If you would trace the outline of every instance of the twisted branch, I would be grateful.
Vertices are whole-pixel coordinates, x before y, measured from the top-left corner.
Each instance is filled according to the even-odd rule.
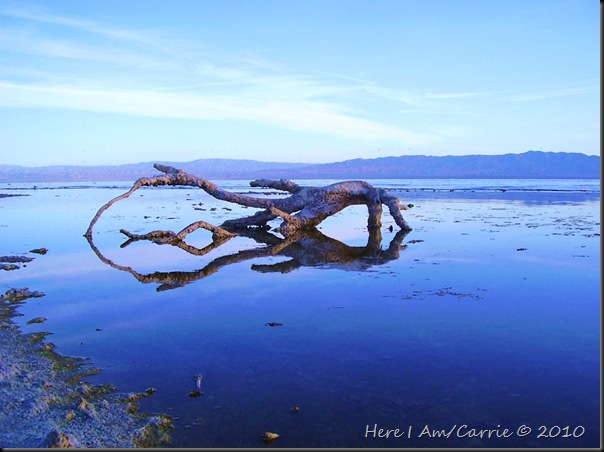
[[[251,197],[223,190],[213,183],[170,166],[155,164],[155,168],[165,174],[158,176],[138,179],[129,191],[111,200],[101,207],[93,218],[84,236],[90,239],[94,226],[102,214],[113,204],[128,197],[140,187],[169,185],[174,186],[191,186],[200,188],[210,195],[217,199],[238,204],[243,206],[264,209],[248,217],[226,221],[220,226],[215,226],[203,221],[194,222],[176,234],[169,231],[154,231],[141,236],[124,233],[131,239],[139,239],[143,238],[168,242],[182,240],[188,234],[200,228],[211,230],[215,239],[232,237],[238,229],[252,227],[266,228],[268,222],[278,217],[284,219],[279,230],[285,236],[299,230],[314,228],[325,219],[352,205],[365,204],[368,209],[368,229],[381,228],[382,204],[386,205],[396,224],[404,231],[412,230],[400,212],[408,208],[401,204],[398,198],[363,181],[349,181],[337,183],[323,187],[304,187],[286,179],[275,181],[263,179],[250,182],[250,186],[278,189],[292,194],[288,197],[279,199]]]

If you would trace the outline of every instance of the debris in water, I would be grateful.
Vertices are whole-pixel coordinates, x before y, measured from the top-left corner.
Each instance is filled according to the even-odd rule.
[[[28,321],[27,324],[42,323],[47,320],[45,317],[36,317],[38,318],[34,318]]]
[[[269,442],[273,441],[279,437],[280,435],[276,433],[270,432],[265,432],[263,436],[265,442]]]
[[[203,378],[204,377],[200,374],[198,374],[194,376],[195,381],[196,379],[196,384],[198,389],[201,389],[201,382]]]

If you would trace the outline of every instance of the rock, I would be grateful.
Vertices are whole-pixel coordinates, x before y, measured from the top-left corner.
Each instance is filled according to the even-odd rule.
[[[24,256],[0,256],[0,262],[17,263],[25,263],[30,262],[34,259]]]
[[[48,251],[48,249],[44,248],[38,248],[28,251],[31,253],[39,254],[41,255],[45,255]]]
[[[82,397],[79,404],[78,405],[78,410],[83,413],[92,418],[96,418],[97,417],[97,413],[95,408],[94,405]]]
[[[59,430],[52,430],[47,436],[44,442],[43,447],[54,448],[81,448],[80,442],[72,436],[69,435]]]
[[[278,438],[280,435],[276,433],[270,432],[266,432],[263,434],[263,438],[266,443],[271,442]]]
[[[19,302],[28,298],[32,298],[43,297],[45,294],[41,292],[34,291],[32,292],[27,288],[19,289],[13,288],[8,290],[4,295],[0,296],[0,301],[7,301],[10,303],[15,303]]]
[[[171,439],[168,431],[173,428],[172,421],[170,417],[163,415],[159,415],[150,418],[147,425],[140,429],[136,430],[132,437],[135,445],[140,448],[158,447],[160,445],[170,444]]]

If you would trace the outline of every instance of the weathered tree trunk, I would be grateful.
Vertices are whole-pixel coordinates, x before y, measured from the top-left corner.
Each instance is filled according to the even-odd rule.
[[[396,224],[404,231],[411,230],[401,213],[407,206],[401,204],[398,198],[381,189],[362,181],[345,181],[322,187],[304,187],[284,178],[278,181],[261,179],[250,182],[250,186],[271,188],[292,193],[289,197],[276,199],[251,197],[223,190],[211,182],[172,167],[155,163],[155,168],[165,174],[158,176],[138,179],[129,191],[113,199],[101,207],[92,220],[85,234],[87,238],[91,239],[93,227],[105,210],[118,201],[127,198],[140,187],[169,185],[174,186],[189,186],[201,188],[215,198],[244,206],[264,209],[251,216],[227,221],[218,227],[202,221],[194,222],[176,234],[170,231],[155,231],[141,236],[129,234],[130,239],[147,239],[165,241],[182,241],[186,235],[200,228],[212,231],[214,240],[230,238],[239,229],[250,227],[267,227],[268,222],[279,217],[284,219],[278,230],[285,236],[299,230],[314,228],[326,218],[339,212],[348,206],[365,204],[368,209],[368,229],[381,228],[382,205],[386,205]]]

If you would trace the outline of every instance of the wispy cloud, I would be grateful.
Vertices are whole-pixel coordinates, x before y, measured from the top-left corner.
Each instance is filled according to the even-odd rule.
[[[103,112],[153,117],[207,120],[232,120],[258,121],[292,129],[333,134],[351,138],[400,140],[410,144],[420,144],[426,141],[426,137],[403,130],[397,127],[345,114],[338,110],[338,105],[317,102],[268,100],[256,98],[245,98],[238,96],[202,95],[195,93],[175,93],[146,90],[124,90],[90,89],[79,87],[26,85],[0,81],[0,105],[15,107],[55,108]]]
[[[0,7],[0,15],[2,15],[34,22],[58,25],[75,29],[98,35],[107,38],[126,40],[134,42],[138,42],[150,45],[157,45],[156,41],[146,33],[138,31],[109,27],[100,24],[96,22],[85,20],[55,15],[41,8],[33,7]]]
[[[364,89],[371,94],[391,101],[400,103],[402,108],[398,112],[404,114],[414,114],[418,113],[427,114],[467,114],[474,106],[476,102],[481,102],[492,98],[495,92],[461,92],[457,93],[447,92],[441,93],[430,91],[423,89],[396,89],[374,85],[367,85]]]
[[[150,117],[195,119],[204,121],[235,120],[255,121],[284,128],[365,140],[388,140],[414,145],[438,142],[443,135],[460,134],[459,129],[438,129],[436,125],[422,130],[407,128],[401,119],[411,114],[434,115],[469,115],[483,113],[485,102],[521,102],[556,97],[597,93],[596,86],[511,95],[484,91],[440,91],[433,89],[403,89],[380,85],[372,80],[326,71],[300,72],[250,53],[237,55],[216,49],[157,30],[122,29],[93,21],[56,15],[40,8],[0,7],[0,15],[14,19],[10,25],[0,29],[0,51],[34,57],[35,65],[0,64],[0,105],[25,108],[51,108],[92,111]],[[400,119],[400,123],[385,123],[383,117],[369,111],[364,105],[386,105],[399,116],[389,116],[390,122]],[[56,35],[43,25],[79,31]],[[28,21],[40,25],[35,27],[21,26]]]
[[[561,97],[574,96],[588,94],[594,94],[599,92],[599,86],[588,86],[586,87],[579,87],[546,91],[530,93],[526,94],[514,95],[506,99],[512,102],[518,102],[539,100],[543,99]]]
[[[42,38],[29,31],[6,27],[0,30],[0,50],[7,52],[58,60],[76,60],[85,62],[124,66],[134,66],[142,69],[153,70],[169,69],[170,67],[165,61],[120,47],[108,48],[106,44],[102,45],[91,43],[84,44],[68,40],[48,37]]]
[[[44,58],[46,73],[30,68],[28,78],[10,79],[26,68],[0,67],[0,105],[13,107],[70,109],[156,117],[207,120],[238,120],[255,121],[287,128],[368,140],[382,139],[395,140],[414,145],[426,142],[428,137],[372,118],[355,108],[355,96],[368,94],[368,82],[350,77],[341,77],[337,81],[333,74],[301,74],[251,55],[209,55],[191,46],[183,45],[173,52],[167,48],[178,40],[151,33],[110,27],[91,21],[59,16],[37,9],[0,8],[0,14],[24,20],[76,29],[95,36],[91,39],[59,39],[38,29],[18,29],[18,23],[0,33],[0,49]],[[80,68],[68,62],[86,62]]]
[[[463,99],[481,97],[492,94],[487,92],[471,92],[449,93],[437,93],[427,92],[425,96],[429,99]]]

